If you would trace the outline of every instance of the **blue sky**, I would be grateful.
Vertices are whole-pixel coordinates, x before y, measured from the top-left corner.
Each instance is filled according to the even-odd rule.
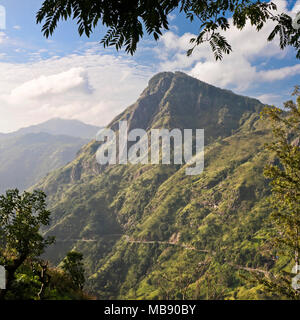
[[[280,105],[289,98],[294,85],[300,84],[300,66],[293,49],[280,50],[277,42],[267,43],[266,39],[273,25],[269,24],[258,34],[250,25],[241,32],[233,28],[226,35],[233,47],[233,53],[219,62],[215,61],[211,52],[206,45],[199,47],[190,58],[186,57],[186,51],[189,47],[189,40],[198,30],[197,23],[191,24],[182,16],[175,12],[170,16],[171,27],[158,42],[148,37],[140,42],[137,53],[133,57],[122,52],[117,53],[112,49],[103,49],[99,42],[105,31],[98,28],[90,38],[78,36],[75,22],[62,22],[52,38],[46,40],[41,33],[41,26],[35,24],[35,15],[43,0],[18,1],[14,0],[5,0],[0,2],[6,11],[6,28],[0,31],[0,132],[8,132],[55,117],[72,118],[98,125],[105,125],[115,116],[136,100],[152,75],[162,71],[183,71],[201,80],[220,87],[232,90],[237,93],[259,98],[262,102]],[[278,9],[294,16],[300,9],[300,0],[277,0]]]

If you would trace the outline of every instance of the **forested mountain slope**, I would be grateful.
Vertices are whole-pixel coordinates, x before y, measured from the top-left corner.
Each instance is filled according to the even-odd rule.
[[[273,266],[274,261],[267,248],[262,248],[265,229],[265,220],[269,213],[264,200],[270,189],[262,174],[264,165],[271,160],[265,151],[264,144],[271,139],[270,129],[260,118],[259,114],[263,106],[258,100],[236,95],[229,91],[220,89],[190,77],[180,72],[159,74],[153,77],[136,103],[128,108],[107,127],[117,130],[119,120],[128,120],[129,129],[142,128],[148,131],[153,128],[205,129],[205,166],[203,174],[187,177],[184,165],[124,165],[100,166],[94,157],[100,142],[93,141],[81,149],[76,159],[63,168],[53,172],[34,187],[44,189],[48,196],[49,206],[53,213],[51,228],[44,231],[49,235],[55,235],[57,239],[56,245],[46,254],[57,264],[68,250],[75,248],[84,254],[88,277],[88,288],[101,299],[126,298],[148,299],[169,298],[177,299],[196,298],[212,299],[233,298],[257,298],[260,294],[259,289],[245,284],[237,274],[246,270],[256,269],[262,272]]]

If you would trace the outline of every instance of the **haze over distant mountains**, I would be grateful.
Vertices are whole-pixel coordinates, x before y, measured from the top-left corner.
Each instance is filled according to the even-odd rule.
[[[84,123],[78,120],[73,120],[57,118],[54,118],[40,124],[31,126],[24,128],[22,128],[17,131],[7,134],[1,134],[0,137],[14,136],[18,136],[30,133],[38,133],[42,132],[54,135],[65,135],[73,137],[81,138],[86,139],[93,139],[97,133],[100,127],[95,126]]]
[[[12,133],[0,135],[0,193],[4,193],[7,189],[16,188],[23,190],[34,184],[42,178],[48,173],[66,164],[74,158],[81,147],[88,142],[93,139],[100,128],[86,124],[77,120],[69,120],[56,118],[40,124],[21,129]]]

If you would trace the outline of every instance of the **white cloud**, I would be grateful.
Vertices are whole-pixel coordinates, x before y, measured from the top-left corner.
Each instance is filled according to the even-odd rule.
[[[300,1],[298,0],[297,0],[291,11],[291,16],[293,17],[297,16],[296,15],[300,10]]]
[[[17,25],[16,25],[12,27],[16,30],[20,30],[21,28],[21,26]]]
[[[0,44],[4,43],[8,38],[6,34],[4,32],[0,32]]]
[[[168,15],[168,20],[171,21],[175,20],[176,18],[176,14],[171,13],[171,14]]]
[[[137,99],[138,95],[145,87],[150,77],[158,71],[172,71],[179,70],[184,71],[199,79],[212,84],[246,94],[250,88],[300,74],[300,65],[289,64],[288,60],[279,67],[270,69],[269,59],[284,59],[289,51],[281,51],[277,42],[267,43],[266,39],[273,26],[269,24],[258,33],[249,25],[242,31],[232,28],[226,35],[234,50],[229,56],[225,56],[222,62],[216,62],[207,44],[199,46],[191,57],[186,57],[186,51],[190,46],[189,40],[194,36],[190,32],[180,36],[171,31],[166,32],[158,43],[157,47],[153,48],[153,42],[142,41],[146,46],[140,46],[137,55],[144,54],[148,57],[140,60],[157,64],[146,67],[137,63],[129,56],[111,54],[111,50],[100,50],[99,44],[91,42],[78,49],[79,54],[73,54],[62,57],[57,56],[58,52],[43,48],[30,53],[29,63],[10,63],[0,62],[0,74],[5,76],[0,77],[0,132],[15,130],[22,127],[42,122],[54,117],[74,118],[96,125],[106,125],[113,117],[117,115]],[[266,103],[272,103],[273,99],[278,99],[278,95],[262,90],[259,98]],[[24,51],[25,45],[16,42],[14,49],[25,55]],[[0,32],[0,44],[6,41],[15,41],[7,38],[6,33]],[[280,10],[286,10],[286,1],[278,1]],[[43,53],[54,54],[51,58],[45,59]],[[54,45],[53,40],[46,40],[47,45]],[[155,53],[158,60],[152,60]],[[300,6],[300,0],[295,4]],[[262,62],[257,65],[257,59]],[[295,13],[295,7],[291,10]]]
[[[297,64],[297,65],[280,68],[279,69],[262,71],[258,72],[259,78],[263,81],[272,81],[284,79],[288,77],[289,77],[300,74],[300,64]]]
[[[286,57],[288,50],[281,51],[277,40],[271,42],[267,42],[267,38],[274,26],[274,22],[268,22],[259,33],[248,23],[245,28],[241,31],[233,26],[224,34],[232,47],[233,51],[230,55],[225,55],[222,61],[216,62],[209,46],[207,43],[198,46],[191,57],[186,56],[187,49],[191,47],[190,40],[194,35],[189,33],[179,36],[170,31],[164,34],[160,41],[156,51],[161,61],[160,68],[168,71],[180,70],[184,71],[201,80],[222,87],[229,87],[239,92],[243,92],[260,82],[281,80],[294,75],[300,74],[300,69],[299,64],[272,70],[265,69],[255,65],[258,58],[267,61],[272,58],[277,59],[282,59]],[[278,12],[288,12],[286,5],[286,1],[276,0]],[[295,14],[295,7],[300,6],[300,0],[298,0],[292,10],[289,14]],[[232,20],[230,22],[232,26]]]
[[[273,104],[275,103],[273,102],[281,98],[282,97],[276,94],[263,94],[256,97],[256,98],[262,102],[263,103],[272,105]]]
[[[39,77],[32,80],[26,82],[15,88],[11,91],[9,96],[9,100],[13,102],[19,102],[23,101],[27,99],[37,99],[53,97],[55,95],[66,93],[71,90],[82,90],[83,92],[87,91],[89,87],[88,80],[87,76],[83,68],[72,68],[70,70],[56,74],[47,76],[43,75]]]
[[[153,72],[147,68],[136,64],[130,58],[122,56],[103,55],[93,54],[77,55],[73,54],[62,58],[56,57],[31,63],[17,64],[0,62],[0,73],[6,76],[0,78],[0,132],[10,131],[55,117],[72,118],[81,120],[96,125],[106,125],[117,115],[137,99],[138,93],[144,89]]]

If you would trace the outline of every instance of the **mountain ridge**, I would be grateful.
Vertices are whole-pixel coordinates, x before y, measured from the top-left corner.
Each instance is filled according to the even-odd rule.
[[[157,76],[144,91],[136,103],[130,106],[110,123],[107,127],[118,131],[118,120],[128,120],[129,129],[174,128],[173,126],[205,129],[206,135],[204,172],[197,176],[185,176],[185,165],[117,165],[101,166],[96,162],[95,155],[100,143],[94,140],[83,147],[77,157],[66,166],[53,172],[35,186],[48,194],[49,207],[53,213],[51,226],[44,234],[57,236],[57,244],[47,252],[47,257],[58,264],[68,250],[75,249],[84,253],[89,289],[101,299],[179,299],[183,293],[189,298],[258,298],[262,296],[258,289],[244,284],[240,278],[237,266],[262,270],[274,267],[274,262],[269,256],[258,249],[265,230],[263,223],[269,213],[264,200],[270,190],[262,174],[265,163],[270,160],[264,149],[265,142],[271,140],[271,131],[267,124],[260,118],[259,113],[263,106],[258,100],[234,95],[233,93],[212,87],[181,73],[173,74],[169,73]],[[211,296],[210,287],[205,284],[210,278],[221,291],[217,297]],[[202,276],[194,273],[198,264],[204,265]],[[183,282],[188,283],[187,287],[180,287]],[[169,282],[164,277],[167,273]]]
[[[150,128],[155,128],[164,125],[170,126],[174,128],[191,128],[203,128],[198,125],[205,124],[205,122],[195,122],[193,117],[196,116],[195,111],[205,111],[205,108],[219,107],[224,114],[228,113],[227,107],[231,108],[240,113],[247,110],[239,110],[239,105],[244,103],[243,107],[246,107],[248,111],[257,112],[261,109],[263,105],[259,100],[235,94],[228,90],[221,89],[189,76],[181,72],[164,72],[156,75],[151,78],[148,83],[148,87],[142,92],[136,103],[129,107],[113,120],[108,126],[115,129],[117,121],[124,120],[129,120],[129,130],[136,128],[141,128],[146,130]],[[187,116],[187,111],[193,115],[189,117],[189,123],[182,123],[161,123],[160,119],[170,116],[171,111],[178,113],[174,116]],[[218,101],[211,101],[215,104],[207,106],[206,103],[208,96],[212,99],[220,93],[222,93],[222,97],[224,106],[221,106],[222,102]],[[174,106],[172,99],[177,99],[179,94],[181,101],[178,101],[186,107],[175,110],[169,106]],[[238,105],[231,105],[227,106],[226,104],[231,97],[234,97]],[[201,105],[202,108],[195,110],[195,104]],[[177,89],[186,90],[187,94],[184,94]],[[154,119],[154,122],[150,123],[146,119]],[[184,114],[180,113],[181,109],[183,110]],[[131,111],[131,116],[128,115]],[[215,106],[219,103],[219,106]],[[212,113],[214,110],[210,110]]]
[[[82,121],[76,120],[57,118],[53,118],[49,120],[35,125],[27,127],[22,128],[14,132],[9,133],[5,134],[0,132],[0,137],[5,137],[18,136],[30,133],[42,133],[42,132],[54,135],[66,135],[72,137],[80,138],[85,139],[94,139],[97,133],[102,127],[95,126],[86,124]]]

